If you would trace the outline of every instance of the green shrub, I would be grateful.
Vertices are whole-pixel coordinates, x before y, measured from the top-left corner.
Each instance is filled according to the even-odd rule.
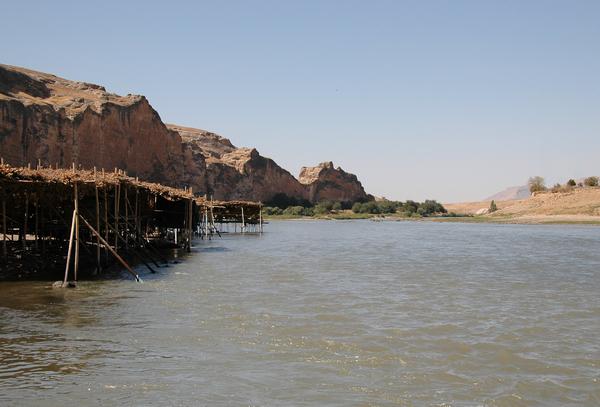
[[[354,203],[351,209],[352,209],[352,212],[357,213],[363,213],[361,212],[362,208],[362,204],[359,202],[355,202],[357,203]]]
[[[422,216],[429,216],[435,214],[443,214],[448,211],[439,203],[434,200],[427,200],[422,203],[418,205],[417,213]]]
[[[303,216],[305,212],[305,208],[302,206],[290,206],[283,210],[283,214],[285,215],[294,216]]]
[[[492,200],[490,204],[489,211],[489,213],[493,213],[494,212],[498,210],[496,209],[498,209],[496,204],[494,200]]]
[[[269,216],[270,215],[281,215],[283,214],[283,210],[281,208],[277,207],[264,207],[263,210],[265,215]]]
[[[384,214],[395,213],[396,211],[397,206],[398,206],[396,202],[384,200],[377,203],[378,208],[380,213]]]
[[[584,181],[584,185],[590,187],[594,187],[598,186],[599,182],[599,178],[595,176],[593,176],[586,178]]]
[[[411,200],[407,200],[403,205],[402,203],[402,210],[405,212],[412,213],[416,213],[419,206],[420,205],[416,202]]]
[[[529,189],[531,193],[542,191],[546,191],[545,181],[543,177],[538,176],[534,176],[529,178],[528,183]]]
[[[320,203],[314,206],[314,213],[320,215],[330,213],[330,210],[327,205],[323,204],[324,203]]]
[[[307,207],[311,206],[310,201],[303,199],[298,199],[294,197],[291,197],[284,193],[276,193],[270,200],[266,202],[267,205],[273,207],[278,207],[282,209],[285,209],[291,206],[302,206]]]
[[[342,204],[339,202],[335,202],[332,206],[332,210],[333,210],[337,211],[342,210]]]
[[[569,179],[567,183],[567,185],[571,187],[575,187],[576,185],[576,181],[573,179]]]

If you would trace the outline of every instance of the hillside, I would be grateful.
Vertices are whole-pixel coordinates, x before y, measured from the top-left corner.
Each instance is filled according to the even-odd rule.
[[[367,195],[357,177],[342,170],[332,168],[320,175],[309,185],[302,183],[270,158],[264,157],[254,148],[238,148],[228,139],[208,131],[171,124],[166,125],[144,96],[138,95],[121,96],[107,91],[104,87],[89,83],[72,81],[49,74],[18,67],[0,64],[0,154],[7,163],[17,166],[40,163],[45,166],[70,167],[73,163],[84,168],[96,167],[111,170],[116,167],[142,179],[179,187],[190,186],[195,193],[212,195],[216,199],[240,199],[267,201],[277,194],[283,194],[299,199],[319,200],[322,196],[328,199],[353,201],[365,199]],[[313,192],[328,191],[322,195]]]
[[[576,188],[569,192],[542,192],[523,200],[496,201],[498,211],[483,216],[487,218],[499,220],[519,220],[535,222],[552,221],[600,221],[600,187],[588,187],[586,188]],[[475,215],[480,210],[489,208],[490,201],[444,204],[447,210],[459,214]]]

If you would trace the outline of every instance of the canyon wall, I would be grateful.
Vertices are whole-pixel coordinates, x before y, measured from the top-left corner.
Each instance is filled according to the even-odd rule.
[[[121,96],[107,92],[104,87],[88,83],[71,81],[53,75],[16,67],[0,64],[0,155],[9,164],[19,166],[42,164],[67,168],[74,163],[85,168],[97,167],[111,171],[116,167],[127,171],[128,175],[177,187],[191,186],[195,193],[225,200],[238,199],[268,202],[276,193],[316,202],[324,199],[342,201],[364,200],[367,196],[357,177],[327,163],[311,168],[303,168],[299,180],[271,159],[260,155],[255,148],[238,148],[225,138],[207,131],[175,125],[166,125],[144,96],[134,95]]]

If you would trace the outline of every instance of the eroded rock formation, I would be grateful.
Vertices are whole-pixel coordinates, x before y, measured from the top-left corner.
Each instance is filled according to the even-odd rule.
[[[0,64],[0,154],[8,164],[20,166],[41,163],[46,166],[70,167],[74,163],[85,168],[95,167],[110,170],[116,167],[127,171],[129,175],[174,186],[191,186],[195,193],[213,195],[215,199],[243,199],[265,201],[280,193],[299,199],[308,199],[314,202],[326,199],[341,201],[353,201],[367,198],[365,192],[357,177],[327,163],[311,168],[303,168],[300,181],[269,158],[262,157],[255,148],[237,148],[227,139],[208,131],[173,125],[165,125],[144,96],[134,95],[121,96],[107,92],[104,87],[88,83],[71,81],[53,75]]]
[[[331,161],[322,163],[314,167],[302,167],[299,177],[299,181],[308,188],[308,199],[312,202],[317,202],[326,200],[351,202],[356,201],[363,201],[371,198],[366,193],[361,183],[355,175],[346,172],[340,167],[335,168]]]
[[[307,192],[304,186],[287,171],[275,163],[272,159],[261,156],[255,148],[237,148],[228,139],[204,130],[172,125],[168,125],[169,128],[180,133],[185,148],[202,156],[205,162],[206,185],[205,191],[216,199],[247,199],[261,201],[267,201],[277,193],[284,193],[289,196],[306,199]]]

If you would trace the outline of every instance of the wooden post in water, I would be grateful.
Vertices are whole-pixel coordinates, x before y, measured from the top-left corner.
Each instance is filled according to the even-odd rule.
[[[128,190],[129,188],[127,183],[124,187],[125,191],[124,201],[125,211],[125,225],[124,232],[125,238],[124,242],[126,251],[128,250],[129,232],[129,221],[128,223],[129,218],[128,213],[129,215],[129,205],[128,194]]]
[[[97,230],[100,230],[100,209],[99,196],[98,185],[95,179],[95,189],[96,211],[96,224]],[[101,263],[100,259],[101,253],[100,244],[100,240],[98,237],[96,240],[96,262],[97,272],[100,273],[101,271]],[[94,175],[95,173],[95,166],[94,168]]]
[[[39,228],[39,200],[36,193],[34,203],[35,211],[34,216],[35,214],[35,224],[34,229],[35,227],[34,240],[34,246],[36,251],[38,250],[38,246]]]
[[[241,233],[245,233],[246,225],[245,223],[244,208],[242,204],[241,208],[242,224],[241,229]]]
[[[23,228],[22,233],[22,240],[23,248],[25,251],[26,247],[26,243],[28,230],[29,206],[29,196],[28,192],[25,192],[25,211]]]
[[[119,224],[119,220],[118,222],[119,217],[120,195],[120,181],[115,187],[115,209],[114,213],[115,219],[115,251],[118,252],[118,242]]]
[[[139,206],[138,202],[139,198],[139,190],[137,186],[135,188],[135,207],[134,211],[135,221],[135,240],[137,245],[139,245],[141,240],[140,234],[141,225],[139,217]]]
[[[262,206],[261,204],[259,211],[259,229],[260,233],[263,233],[263,225],[262,210]]]
[[[76,243],[75,248],[74,271],[74,281],[78,281],[77,280],[79,261],[80,236],[79,233],[79,208],[78,189],[77,182],[74,182],[74,193],[75,219],[75,235]]]
[[[213,208],[212,201],[212,197],[211,199],[211,205],[210,209],[211,219],[211,224],[212,230],[216,230],[216,226],[215,221]]]
[[[191,252],[192,237],[193,237],[192,233],[193,211],[193,195],[192,188],[191,186],[189,191],[191,195],[192,193],[192,198],[189,199],[188,210],[188,220],[187,224],[188,228],[187,232],[188,234],[188,247],[186,251]]]
[[[73,214],[71,228],[70,233],[68,250],[67,255],[65,271],[64,278],[62,286],[64,288],[67,286],[68,276],[70,265],[71,256],[74,236],[74,235],[77,213],[74,209]]]
[[[3,190],[2,197],[2,212],[3,234],[3,255],[5,260],[7,260],[7,232],[6,211],[6,196],[4,191]]]
[[[105,234],[105,241],[109,241],[109,230],[108,225],[109,227],[108,214],[108,193],[107,189],[108,189],[107,185],[105,184],[103,188],[104,196],[104,212]],[[109,260],[108,259],[108,249],[105,245],[105,261]],[[103,170],[103,179],[104,177],[104,168]]]

